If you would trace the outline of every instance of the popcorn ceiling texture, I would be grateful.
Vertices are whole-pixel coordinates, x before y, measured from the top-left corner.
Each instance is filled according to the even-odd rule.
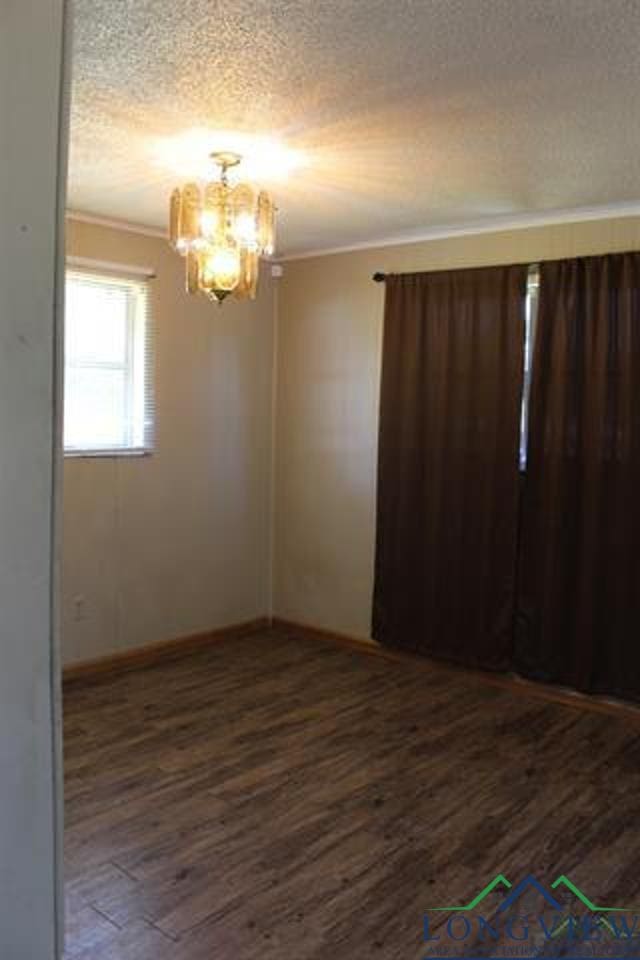
[[[373,240],[427,228],[503,216],[634,201],[640,199],[640,0],[189,0],[76,0],[69,200],[72,209],[159,227],[165,224],[168,192],[181,178],[158,154],[158,140],[182,136],[194,128],[216,129],[274,136],[305,154],[305,164],[285,183],[271,183],[280,209],[279,252],[286,253]]]

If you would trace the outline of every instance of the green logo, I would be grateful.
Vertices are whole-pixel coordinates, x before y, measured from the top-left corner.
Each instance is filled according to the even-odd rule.
[[[501,906],[499,910],[504,910],[511,902],[516,900],[526,888],[531,887],[535,888],[549,904],[557,909],[561,909],[561,905],[557,902],[533,876],[529,875],[514,888],[509,880],[503,874],[499,874],[466,905],[429,908],[434,911],[466,912],[474,910],[496,887],[503,886],[513,891]],[[615,912],[629,912],[632,908],[596,906],[566,875],[562,874],[551,884],[551,889],[555,890],[562,886],[567,888],[592,912],[602,913]]]

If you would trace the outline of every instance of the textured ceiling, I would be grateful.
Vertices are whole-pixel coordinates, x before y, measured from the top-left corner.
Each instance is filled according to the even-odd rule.
[[[640,0],[189,0],[75,0],[75,21],[69,200],[70,209],[152,226],[164,226],[168,192],[182,178],[185,142],[215,148],[217,130],[272,137],[296,151],[302,163],[286,180],[265,175],[280,208],[278,253],[293,253],[419,233],[430,228],[564,209],[640,201]]]

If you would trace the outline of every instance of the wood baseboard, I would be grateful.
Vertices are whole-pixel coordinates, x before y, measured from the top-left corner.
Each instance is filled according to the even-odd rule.
[[[397,662],[409,663],[415,668],[425,671],[463,674],[474,677],[480,682],[512,692],[519,696],[527,696],[560,704],[584,711],[613,715],[635,723],[640,723],[640,706],[631,702],[606,698],[602,696],[585,694],[566,688],[531,681],[514,674],[498,674],[435,660],[410,652],[383,647],[374,640],[355,637],[302,623],[276,617],[271,622],[272,629],[312,640],[332,643],[370,656],[374,656]]]
[[[219,642],[233,638],[238,638],[269,629],[270,621],[266,616],[253,620],[228,626],[120,651],[98,658],[71,664],[63,668],[62,678],[65,685],[76,682],[89,680],[106,675],[125,672],[150,666],[160,662],[180,658]]]
[[[408,655],[402,654],[384,647],[372,639],[368,639],[313,626],[309,624],[278,617],[274,617],[271,622],[271,628],[276,631],[295,634],[310,639],[333,643],[372,655],[395,660],[401,659]]]
[[[632,703],[584,694],[563,688],[530,681],[514,675],[501,675],[434,660],[409,652],[383,647],[375,641],[277,617],[271,619],[265,616],[241,623],[117,652],[97,659],[71,664],[63,668],[63,684],[69,684],[147,667],[163,661],[179,659],[216,643],[233,638],[239,638],[263,631],[271,630],[331,644],[367,655],[407,664],[426,672],[462,673],[474,677],[479,681],[514,693],[565,705],[576,709],[619,716],[636,723],[640,723],[640,707]]]

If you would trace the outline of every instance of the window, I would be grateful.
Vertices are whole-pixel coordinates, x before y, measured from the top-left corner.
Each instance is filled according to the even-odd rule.
[[[525,471],[527,466],[529,415],[529,402],[530,396],[538,302],[539,280],[539,270],[537,265],[532,265],[529,269],[525,308],[524,374],[521,410],[520,439],[520,470]]]
[[[151,325],[148,310],[148,281],[68,269],[66,277],[64,449],[67,455],[144,454],[152,449],[154,416],[152,381]]]

